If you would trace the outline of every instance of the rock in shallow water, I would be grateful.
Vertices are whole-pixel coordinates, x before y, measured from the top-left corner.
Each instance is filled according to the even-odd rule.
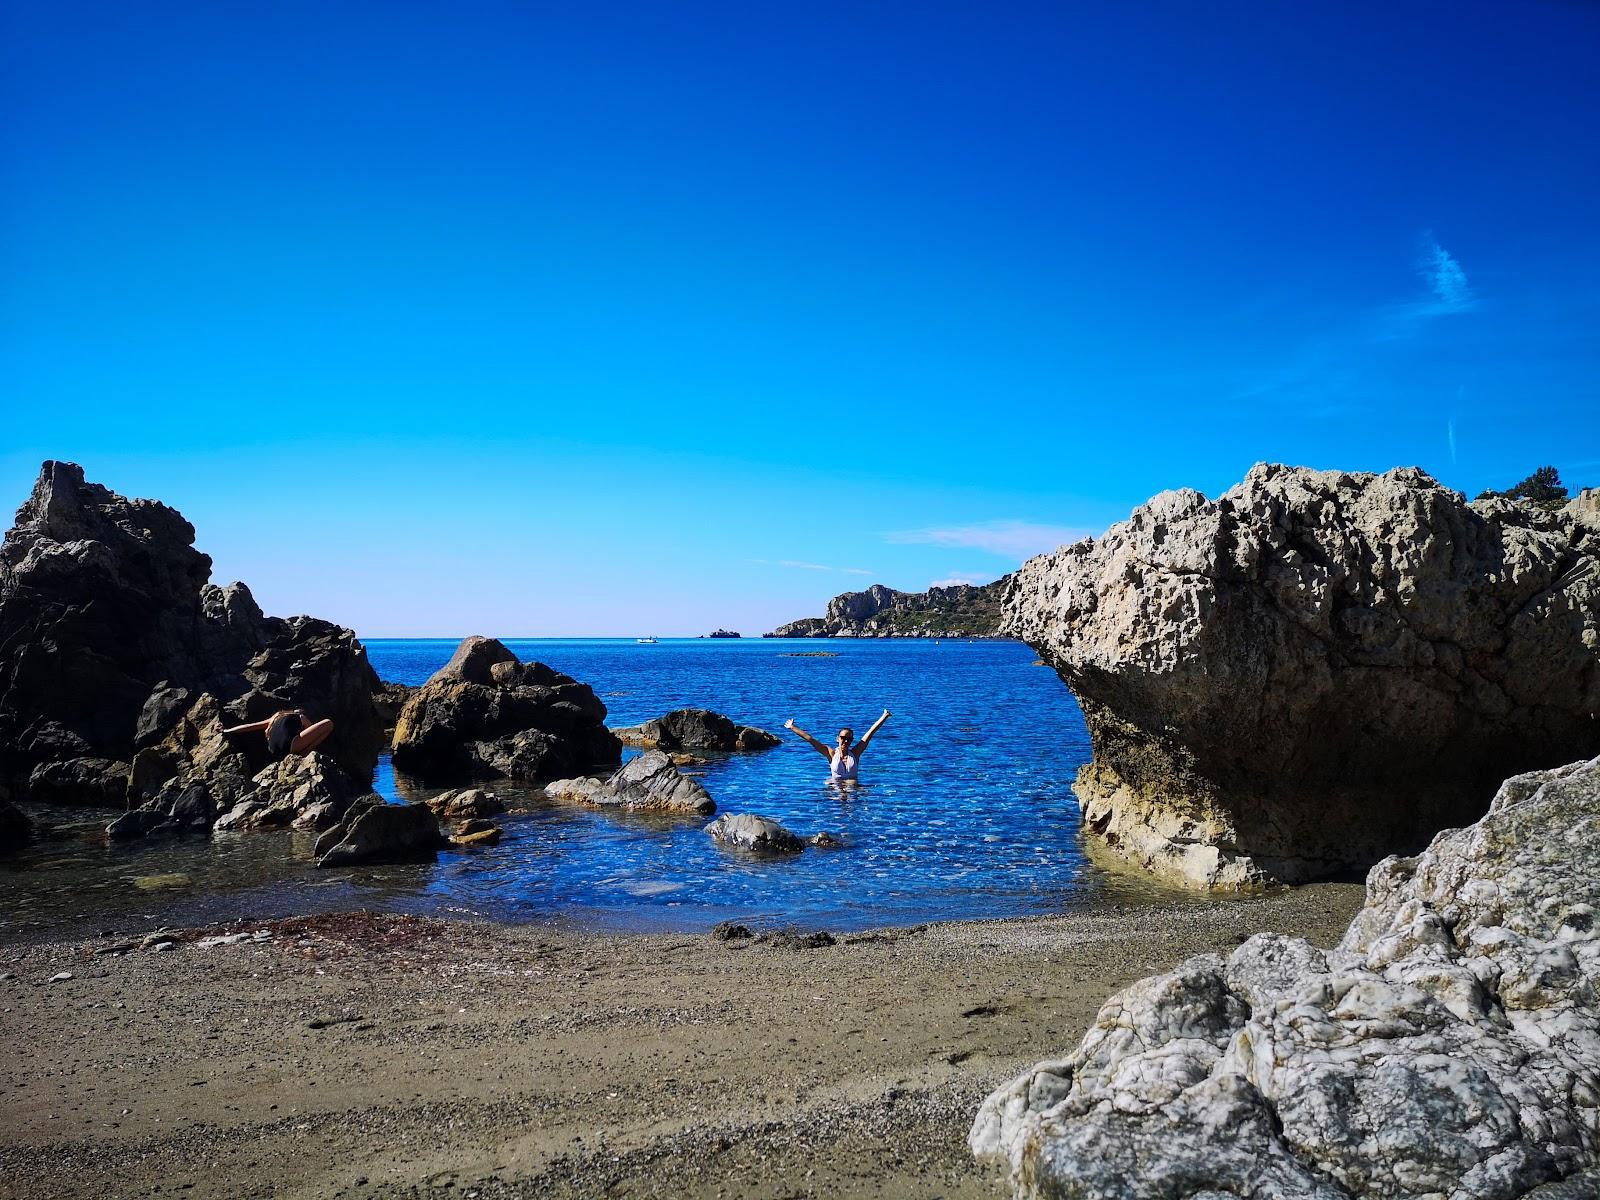
[[[1564,1189],[1538,1187],[1600,1171],[1600,928],[1600,759],[1507,780],[1478,824],[1442,833],[1419,858],[1384,860],[1369,875],[1367,901],[1336,950],[1322,951],[1297,938],[1258,934],[1227,958],[1199,955],[1170,973],[1140,981],[1107,1001],[1083,1042],[1068,1057],[1041,1063],[984,1101],[968,1138],[974,1153],[1008,1160],[1015,1196],[1145,1199],[1217,1195],[1266,1200],[1452,1197],[1465,1200],[1562,1197]]]
[[[686,708],[673,711],[637,726],[621,728],[613,731],[624,744],[632,747],[668,751],[696,751],[747,752],[763,750],[779,745],[781,738],[753,726],[739,725],[724,715],[702,708]]]
[[[321,835],[315,844],[316,866],[320,868],[342,867],[361,864],[431,861],[446,843],[433,813],[423,803],[392,805],[374,796],[354,803],[341,822]]]
[[[757,814],[743,813],[728,813],[721,816],[706,826],[705,833],[720,845],[754,852],[788,854],[803,851],[805,844],[799,837],[775,821]]]
[[[522,663],[494,638],[470,637],[463,641],[450,661],[408,699],[398,717],[394,732],[393,761],[396,768],[423,781],[491,778],[541,780],[619,760],[620,743],[604,726],[606,708],[589,687],[540,663]]]
[[[1087,540],[1027,562],[1007,596],[1005,631],[1032,645],[1077,694],[1093,740],[1093,758],[1076,780],[1086,833],[1100,845],[1154,873],[1191,886],[1232,888],[1311,878],[1421,847],[1436,830],[1476,819],[1507,775],[1600,754],[1600,532],[1574,518],[1499,499],[1472,503],[1413,468],[1373,476],[1262,465],[1216,501],[1188,489],[1159,495],[1096,541]]]
[[[715,811],[715,802],[700,784],[680,771],[665,752],[649,751],[634,758],[606,779],[580,778],[558,780],[546,786],[545,793],[553,799],[585,804],[595,807],[705,815]]]

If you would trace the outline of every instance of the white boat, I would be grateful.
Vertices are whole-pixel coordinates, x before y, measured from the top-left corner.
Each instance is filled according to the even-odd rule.
[[[636,639],[636,644],[658,644],[658,639],[654,637],[645,637]]]

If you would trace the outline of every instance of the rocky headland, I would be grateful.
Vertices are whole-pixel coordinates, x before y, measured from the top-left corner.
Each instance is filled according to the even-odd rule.
[[[895,637],[980,638],[1004,636],[1000,629],[1002,599],[1013,576],[1007,576],[986,585],[956,585],[930,588],[926,593],[911,593],[876,584],[864,591],[844,593],[830,600],[824,618],[804,618],[781,626],[765,637],[784,638],[807,637]]]
[[[241,582],[220,587],[210,582],[211,559],[194,548],[195,529],[176,510],[153,500],[128,499],[86,479],[76,464],[48,461],[0,548],[0,793],[43,803],[153,807],[148,827],[199,828],[261,790],[268,761],[264,739],[229,739],[222,726],[262,719],[281,708],[299,707],[313,719],[332,718],[338,733],[318,756],[320,772],[340,774],[342,792],[368,791],[384,736],[382,716],[372,700],[380,685],[352,631],[312,617],[268,618]]]
[[[1090,843],[1169,880],[1196,887],[1235,889],[1325,876],[1419,848],[1438,830],[1475,821],[1506,776],[1600,754],[1600,531],[1579,501],[1559,513],[1499,498],[1472,502],[1413,468],[1372,475],[1261,465],[1215,501],[1189,489],[1159,495],[1103,535],[1028,561],[1008,588],[1003,630],[1033,646],[1078,696],[1091,734],[1094,754],[1075,783]]]
[[[1479,823],[1443,832],[1418,858],[1387,858],[1369,874],[1365,903],[1334,950],[1323,950],[1300,938],[1260,933],[1229,954],[1204,953],[1111,997],[1076,1051],[1033,1068],[983,1102],[968,1139],[975,1154],[1008,1162],[1015,1197],[1147,1198],[1225,1196],[1264,1200],[1350,1200],[1355,1197],[1569,1200],[1600,1195],[1600,927],[1600,759],[1508,779]]]

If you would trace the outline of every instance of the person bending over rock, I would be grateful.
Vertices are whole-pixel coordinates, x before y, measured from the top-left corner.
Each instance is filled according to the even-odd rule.
[[[290,754],[303,755],[314,749],[326,740],[333,730],[333,723],[329,718],[312,722],[301,709],[279,710],[266,720],[224,728],[223,734],[230,735],[260,731],[264,732],[272,761],[279,761]]]
[[[882,714],[864,734],[859,743],[855,743],[853,731],[849,727],[840,729],[835,747],[830,748],[808,733],[798,727],[792,719],[785,722],[785,728],[794,733],[820,753],[829,759],[831,778],[838,781],[857,781],[860,755],[865,752],[872,738],[892,714],[886,708]]]

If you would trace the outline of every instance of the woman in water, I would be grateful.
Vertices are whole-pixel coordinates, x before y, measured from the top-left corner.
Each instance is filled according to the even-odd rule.
[[[224,728],[223,733],[229,735],[261,731],[265,734],[270,755],[273,761],[281,760],[290,754],[305,755],[326,740],[333,730],[333,722],[328,718],[312,723],[302,710],[279,710],[266,720]]]
[[[854,743],[853,731],[849,728],[841,729],[837,737],[837,745],[831,748],[797,726],[792,719],[785,722],[785,728],[794,733],[828,759],[830,763],[830,777],[837,781],[855,781],[858,777],[859,758],[865,751],[874,735],[892,714],[886,708],[882,714],[864,734],[859,743]]]

